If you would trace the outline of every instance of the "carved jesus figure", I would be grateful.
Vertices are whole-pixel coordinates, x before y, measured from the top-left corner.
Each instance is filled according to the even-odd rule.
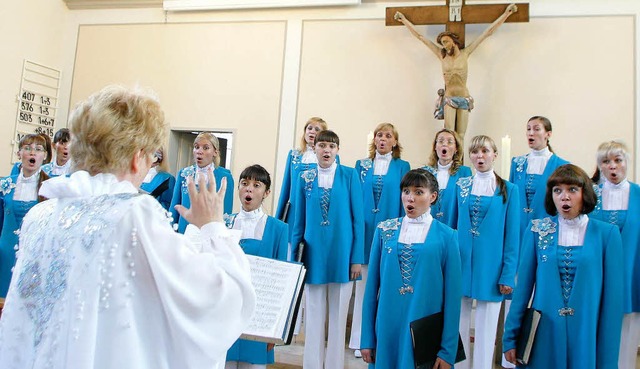
[[[467,127],[469,111],[473,110],[473,99],[470,95],[467,87],[468,67],[468,59],[470,54],[489,36],[501,25],[505,22],[510,15],[518,11],[516,4],[509,4],[502,15],[498,18],[475,40],[466,48],[462,46],[457,35],[451,32],[443,32],[439,34],[435,43],[427,39],[416,30],[414,24],[404,17],[403,13],[397,12],[394,17],[398,21],[402,22],[416,38],[422,42],[441,60],[443,76],[445,85],[444,97],[438,100],[440,105],[436,107],[435,116],[439,119],[444,118],[444,127],[456,131],[463,141]]]

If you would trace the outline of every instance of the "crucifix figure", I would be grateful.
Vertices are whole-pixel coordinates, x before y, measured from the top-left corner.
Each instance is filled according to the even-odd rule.
[[[447,0],[447,6],[435,6],[392,8],[387,8],[387,25],[397,25],[404,24],[412,34],[427,46],[441,61],[445,86],[444,91],[437,100],[437,105],[434,114],[438,119],[444,119],[446,128],[457,131],[463,141],[467,127],[469,112],[473,107],[473,99],[470,95],[467,87],[468,67],[468,57],[477,47],[501,25],[506,21],[524,22],[528,21],[528,4],[518,4],[524,11],[519,17],[511,16],[519,10],[515,3],[506,6],[502,4],[480,5],[465,5],[463,0]],[[465,48],[464,33],[465,24],[490,22],[493,18],[493,23],[475,40]],[[446,24],[446,31],[439,34],[435,43],[427,39],[416,30],[414,24],[442,24]],[[407,17],[415,21],[413,23]]]

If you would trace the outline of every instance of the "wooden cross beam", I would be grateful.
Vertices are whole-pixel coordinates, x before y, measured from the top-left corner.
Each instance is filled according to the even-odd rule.
[[[404,25],[400,22],[395,20],[394,16],[396,12],[400,12],[404,14],[406,18],[415,25],[431,25],[442,24],[446,25],[446,31],[452,32],[458,35],[463,46],[465,45],[465,24],[493,23],[505,10],[509,4],[488,4],[466,5],[464,0],[446,0],[446,5],[434,6],[400,7],[390,7],[386,8],[386,26],[399,26]],[[529,3],[517,3],[518,11],[509,17],[505,22],[529,22]]]

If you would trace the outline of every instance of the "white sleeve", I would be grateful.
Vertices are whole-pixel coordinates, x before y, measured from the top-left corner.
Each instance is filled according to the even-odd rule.
[[[143,258],[147,259],[152,282],[157,290],[161,305],[167,319],[174,349],[180,354],[185,368],[197,367],[208,361],[224,362],[227,350],[239,336],[249,321],[255,306],[255,293],[251,283],[249,262],[238,243],[239,236],[232,233],[221,223],[209,223],[201,228],[202,245],[195,247],[186,236],[174,232],[169,223],[154,205],[134,207],[132,214],[139,244],[138,250],[144,252]]]

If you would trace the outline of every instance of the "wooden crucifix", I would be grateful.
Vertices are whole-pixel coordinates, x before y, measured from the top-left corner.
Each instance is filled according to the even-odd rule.
[[[386,26],[405,25],[411,33],[430,49],[441,60],[445,89],[438,92],[438,98],[434,115],[437,119],[444,119],[444,127],[455,131],[463,141],[468,123],[469,112],[473,109],[474,102],[467,88],[468,66],[468,57],[477,47],[501,25],[505,22],[525,22],[529,21],[528,4],[502,4],[464,5],[465,0],[446,0],[446,6],[394,7],[386,8]],[[415,24],[446,24],[446,31],[439,34],[435,43],[427,39],[415,29]],[[464,33],[466,24],[475,23],[488,23],[492,22],[488,28],[469,45],[465,47]]]

